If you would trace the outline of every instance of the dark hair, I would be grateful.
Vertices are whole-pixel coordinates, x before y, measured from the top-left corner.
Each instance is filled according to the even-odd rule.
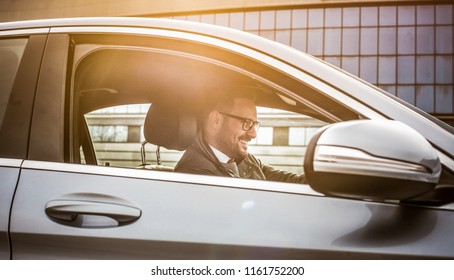
[[[234,101],[239,98],[246,98],[251,100],[256,104],[256,97],[259,91],[261,91],[260,88],[251,86],[240,85],[240,86],[225,87],[214,90],[206,93],[205,99],[201,105],[198,109],[197,115],[198,127],[203,127],[203,124],[209,114],[213,111],[219,111],[228,113],[232,110],[234,105]]]

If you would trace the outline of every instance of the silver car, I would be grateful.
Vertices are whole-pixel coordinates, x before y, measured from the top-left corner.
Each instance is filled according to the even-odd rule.
[[[407,103],[327,63],[288,47],[251,34],[217,26],[162,19],[114,18],[83,18],[0,23],[0,259],[377,259],[454,258],[454,129]],[[267,150],[262,159],[283,166],[294,162],[292,169],[306,174],[308,185],[176,173],[172,168],[197,131],[197,115],[208,94],[215,94],[216,89],[233,84],[247,85],[258,91],[257,104],[273,113],[273,123],[290,122],[302,129],[305,123],[316,123],[314,132],[303,142],[301,130],[292,136],[299,146],[291,150],[271,146],[250,148]],[[134,104],[149,104],[136,131],[143,127],[144,135],[136,144],[126,143],[108,146],[98,136],[95,121],[103,118],[102,110]],[[112,118],[131,122],[129,114],[116,114]],[[117,154],[124,149],[133,161]]]

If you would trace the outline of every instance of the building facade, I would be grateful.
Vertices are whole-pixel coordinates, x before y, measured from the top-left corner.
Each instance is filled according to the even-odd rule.
[[[172,17],[179,19],[203,22],[231,27],[253,33],[284,44],[316,56],[349,72],[389,92],[427,112],[432,114],[449,123],[454,124],[453,39],[453,4],[418,4],[392,5],[388,4],[384,5],[311,7],[304,7],[224,13],[186,15]]]

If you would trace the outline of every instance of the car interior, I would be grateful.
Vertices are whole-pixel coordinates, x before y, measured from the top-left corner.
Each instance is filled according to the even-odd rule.
[[[71,162],[98,165],[96,154],[85,117],[87,113],[107,107],[130,104],[152,104],[144,122],[144,141],[141,149],[142,163],[138,168],[148,168],[156,170],[172,171],[171,167],[162,166],[159,151],[160,147],[182,151],[190,144],[197,130],[197,120],[208,96],[215,94],[232,85],[241,85],[254,88],[257,92],[257,106],[284,110],[309,116],[327,123],[359,118],[358,114],[336,103],[309,86],[303,86],[289,77],[259,63],[248,61],[244,58],[232,59],[228,63],[208,57],[210,53],[204,56],[192,53],[139,46],[135,47],[113,46],[82,46],[78,49],[83,50],[83,55],[78,54],[74,66],[73,82],[74,86],[72,102],[74,115],[73,120],[74,126],[72,139],[76,139],[72,149]],[[151,164],[146,161],[145,156],[146,142],[157,146],[156,157],[158,162]],[[304,92],[304,100],[294,94]],[[286,84],[286,89],[279,85]]]

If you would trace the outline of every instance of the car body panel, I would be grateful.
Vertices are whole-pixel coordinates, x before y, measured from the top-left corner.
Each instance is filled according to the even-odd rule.
[[[64,161],[64,143],[63,139],[64,125],[65,96],[66,86],[65,88],[69,39],[68,35],[58,35],[50,36],[48,40],[41,67],[40,81],[36,89],[34,112],[34,118],[30,134],[29,159],[43,159],[60,162]]]
[[[0,158],[0,177],[2,181],[0,185],[0,260],[10,259],[11,255],[9,237],[9,232],[10,210],[19,176],[21,161],[12,159],[4,159]]]
[[[99,259],[108,258],[135,259],[148,258],[155,259],[176,257],[201,259],[216,258],[249,258],[253,259],[270,258],[329,258],[334,255],[338,258],[350,258],[355,255],[364,258],[417,258],[419,253],[415,248],[424,251],[427,257],[452,257],[452,248],[446,245],[454,241],[449,233],[454,229],[454,212],[349,200],[310,195],[283,193],[278,191],[281,184],[267,182],[269,190],[247,189],[248,180],[234,179],[224,179],[238,186],[244,184],[245,188],[223,186],[222,181],[214,185],[207,185],[154,179],[153,171],[136,170],[143,179],[132,176],[110,176],[72,172],[77,170],[77,165],[55,164],[52,171],[46,170],[46,162],[36,162],[30,165],[41,169],[23,167],[12,215],[11,234],[15,259],[29,259],[82,258]],[[141,217],[134,223],[109,226],[109,222],[100,218],[82,223],[79,219],[73,222],[59,221],[46,216],[44,206],[50,201],[74,192],[82,194],[97,193],[107,196],[118,197],[130,202],[142,211]],[[63,165],[64,172],[58,170],[57,165]],[[202,181],[204,176],[194,176]],[[238,255],[238,247],[243,254]],[[101,171],[106,167],[97,167]],[[190,249],[196,250],[190,254]]]

